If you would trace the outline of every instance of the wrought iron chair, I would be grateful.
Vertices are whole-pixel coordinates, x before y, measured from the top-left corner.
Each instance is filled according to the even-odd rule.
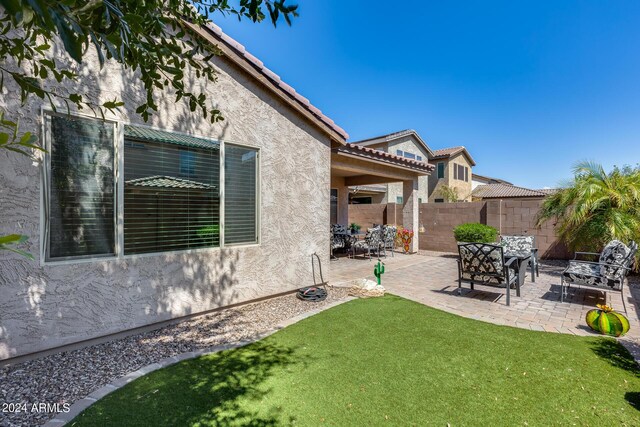
[[[514,256],[531,255],[530,261],[529,263],[532,270],[532,279],[535,272],[536,277],[539,277],[539,268],[538,249],[536,243],[535,236],[520,236],[512,235],[510,236],[501,236],[500,244],[501,244],[507,257]]]
[[[625,278],[632,268],[638,248],[637,244],[632,241],[629,246],[617,240],[613,240],[606,245],[602,253],[576,252],[573,260],[569,261],[569,265],[563,272],[561,278],[561,302],[563,302],[568,293],[568,288],[572,284],[594,288],[604,291],[617,291],[622,293]],[[583,257],[587,256],[598,257],[598,262],[578,260],[579,256]]]
[[[380,253],[384,248],[384,241],[383,239],[382,226],[372,228],[368,229],[364,240],[358,241],[351,245],[351,253],[354,258],[359,250],[366,251],[370,261],[371,259],[371,252],[373,251],[380,255]]]
[[[393,226],[385,225],[382,232],[383,236],[383,247],[385,258],[387,255],[387,250],[388,248],[391,252],[394,258],[395,241],[397,233],[397,227]]]
[[[482,243],[462,243],[458,245],[459,256],[458,260],[458,294],[461,295],[462,287],[462,283],[469,283],[472,290],[475,284],[506,288],[506,305],[510,306],[510,289],[515,287],[517,296],[520,296],[520,285],[519,276],[526,267],[524,263],[518,267],[518,261],[515,257],[505,260],[502,246]]]
[[[338,259],[334,254],[334,250],[344,248],[346,247],[346,241],[344,236],[346,232],[345,227],[339,224],[331,224],[331,259]]]

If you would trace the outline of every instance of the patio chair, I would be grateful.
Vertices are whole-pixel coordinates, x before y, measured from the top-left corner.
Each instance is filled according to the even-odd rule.
[[[339,224],[331,224],[331,259],[338,259],[334,254],[334,250],[344,248],[346,247],[346,241],[345,237],[346,229],[345,227]]]
[[[392,257],[394,256],[395,242],[396,237],[397,233],[397,227],[393,226],[385,225],[382,232],[383,236],[383,249],[386,258],[386,253],[387,249],[391,249]]]
[[[563,302],[568,293],[568,288],[572,284],[594,288],[604,291],[617,291],[622,293],[624,281],[627,275],[632,269],[638,247],[636,243],[632,241],[629,246],[617,240],[613,240],[607,244],[601,253],[581,252],[575,252],[574,259],[569,261],[569,265],[563,272],[561,276],[561,302]],[[579,256],[586,256],[599,257],[597,262],[578,260]]]
[[[366,251],[370,261],[371,259],[371,252],[373,251],[380,255],[380,251],[384,249],[384,243],[382,231],[382,227],[378,226],[373,228],[368,229],[364,240],[358,241],[351,245],[351,251],[354,259],[356,255],[358,250]]]
[[[530,264],[532,271],[532,279],[534,272],[536,277],[539,277],[539,268],[538,249],[536,243],[535,236],[526,235],[526,236],[510,235],[512,236],[501,236],[500,244],[503,246],[505,254],[515,256],[531,255],[529,264]]]
[[[515,287],[517,296],[520,296],[520,284],[519,277],[527,267],[523,264],[518,267],[518,259],[514,257],[507,260],[504,259],[503,247],[499,245],[480,243],[462,243],[458,245],[459,256],[458,260],[458,294],[461,295],[462,287],[462,283],[469,283],[472,290],[475,284],[506,288],[506,305],[510,306],[510,289]]]

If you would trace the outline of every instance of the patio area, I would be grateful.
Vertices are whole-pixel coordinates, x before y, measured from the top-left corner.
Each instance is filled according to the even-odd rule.
[[[458,296],[456,254],[422,252],[414,255],[395,254],[381,259],[387,267],[381,282],[388,292],[432,307],[465,317],[497,324],[539,331],[572,334],[580,336],[595,335],[585,323],[585,314],[598,304],[606,304],[627,315],[631,325],[630,330],[624,340],[636,345],[626,345],[637,359],[639,354],[636,347],[640,342],[640,325],[637,302],[640,297],[640,289],[637,289],[638,278],[631,276],[629,280],[630,285],[624,287],[624,294],[610,292],[606,294],[594,289],[571,287],[567,302],[560,303],[560,275],[567,261],[543,260],[540,267],[540,274],[535,283],[531,282],[530,269],[523,286],[521,298],[512,293],[511,306],[506,306],[504,289],[476,285],[475,290],[470,290],[469,285],[463,284],[462,296]],[[374,280],[373,271],[376,259],[369,260],[362,257],[352,259],[344,257],[331,262],[329,270],[329,282],[334,286],[351,286],[354,280],[365,277]]]

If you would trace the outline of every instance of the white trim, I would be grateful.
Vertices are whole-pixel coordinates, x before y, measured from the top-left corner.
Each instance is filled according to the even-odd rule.
[[[113,219],[114,229],[114,254],[61,257],[48,260],[49,252],[50,222],[51,178],[50,174],[51,168],[51,135],[50,128],[47,127],[47,118],[54,117],[72,118],[76,117],[81,120],[96,120],[113,124],[113,135],[114,157],[113,162],[114,184],[114,193],[113,195],[115,203],[117,196],[117,162],[116,153],[117,155],[118,121],[107,118],[98,118],[84,114],[69,113],[61,113],[48,108],[41,107],[41,117],[44,140],[45,155],[42,163],[43,167],[41,170],[42,178],[40,215],[42,223],[40,232],[41,238],[41,255],[40,266],[64,263],[87,262],[96,260],[115,259],[118,257],[117,228],[117,217],[118,207],[114,205],[114,215]]]
[[[116,256],[121,257],[124,253],[124,170],[124,126],[119,122],[116,127],[117,134],[116,143],[116,163],[117,167],[115,176],[116,182],[116,237]]]
[[[237,243],[231,244],[221,243],[221,247],[227,247],[234,248],[250,245],[261,245],[261,235],[262,231],[261,224],[261,161],[261,148],[257,146],[249,144],[239,144],[226,141],[222,144],[225,148],[227,144],[256,151],[256,200],[255,204],[256,222],[255,224],[256,228],[256,241],[249,243]],[[222,219],[224,219],[222,207],[224,205],[226,198],[221,196],[221,212]],[[224,188],[224,174],[221,172],[221,188]],[[225,233],[224,231],[220,233],[222,234],[221,241],[224,237]],[[220,150],[226,154],[226,148]],[[223,169],[223,172],[226,172],[226,164]]]
[[[225,243],[224,239],[226,232],[225,223],[226,225],[225,216],[226,195],[225,188],[225,171],[226,173],[225,157],[226,153],[225,148],[226,145],[223,141],[220,145],[219,154],[220,161],[219,170],[219,197],[220,201],[219,218],[219,246],[224,249]]]

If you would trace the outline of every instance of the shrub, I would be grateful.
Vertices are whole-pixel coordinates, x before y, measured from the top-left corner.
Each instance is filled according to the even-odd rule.
[[[497,230],[493,227],[478,223],[465,223],[467,224],[462,224],[454,228],[454,235],[457,242],[468,242],[491,243],[496,242],[497,238]]]

